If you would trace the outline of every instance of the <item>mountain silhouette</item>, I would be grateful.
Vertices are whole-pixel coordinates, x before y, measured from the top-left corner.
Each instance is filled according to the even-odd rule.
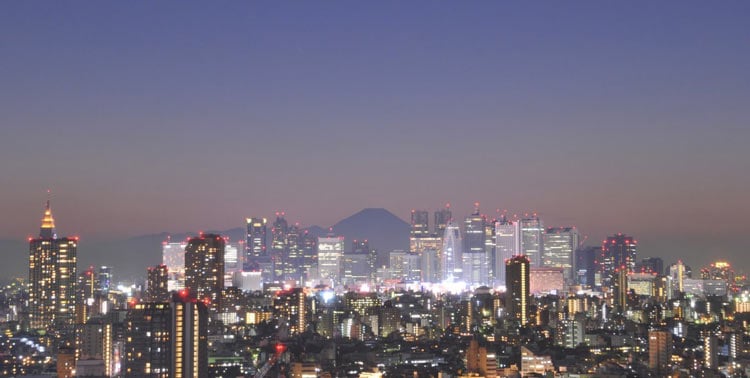
[[[377,266],[387,265],[389,252],[396,249],[408,250],[409,246],[409,235],[410,225],[406,222],[387,210],[382,208],[367,208],[340,221],[332,226],[333,232],[336,235],[344,236],[346,241],[346,250],[351,251],[351,240],[358,240],[367,239],[371,247],[377,249]]]

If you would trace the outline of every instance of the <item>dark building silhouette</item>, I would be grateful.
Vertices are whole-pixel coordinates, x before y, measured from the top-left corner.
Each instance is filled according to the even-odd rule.
[[[224,264],[225,240],[221,236],[214,234],[206,234],[201,236],[189,239],[188,243],[185,249],[186,288],[200,300],[206,303],[211,311],[216,312],[220,309],[221,303],[221,296],[224,286]]]

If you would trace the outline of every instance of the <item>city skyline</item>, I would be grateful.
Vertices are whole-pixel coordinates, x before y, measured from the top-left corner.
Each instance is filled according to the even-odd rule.
[[[90,250],[92,242],[111,241],[145,234],[237,228],[248,216],[271,216],[284,209],[290,221],[325,227],[365,207],[384,207],[407,221],[411,209],[437,210],[446,202],[453,203],[457,220],[469,215],[476,200],[490,217],[496,208],[539,213],[548,226],[575,226],[594,241],[618,232],[638,236],[645,254],[704,262],[715,255],[741,264],[750,203],[745,199],[750,176],[742,174],[750,153],[745,147],[750,117],[741,100],[749,97],[746,3],[703,4],[698,2],[619,4],[499,4],[486,1],[465,6],[419,3],[346,4],[236,4],[223,8],[187,3],[175,9],[164,4],[57,4],[44,8],[21,2],[4,4],[0,19],[3,52],[0,151],[6,181],[0,203],[0,239],[18,244],[37,228],[37,213],[49,188],[64,233],[81,236],[81,262],[108,251]],[[20,250],[3,246],[0,255],[12,259]],[[198,175],[213,179],[184,184]]]

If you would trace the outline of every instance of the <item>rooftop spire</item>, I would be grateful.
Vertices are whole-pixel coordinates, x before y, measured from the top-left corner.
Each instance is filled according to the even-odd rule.
[[[50,202],[48,198],[46,204],[44,214],[41,225],[40,232],[40,238],[56,238],[56,234],[55,230],[54,219],[51,212]]]

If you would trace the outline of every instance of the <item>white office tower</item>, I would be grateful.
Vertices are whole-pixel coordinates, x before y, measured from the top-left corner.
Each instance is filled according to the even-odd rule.
[[[334,287],[339,285],[341,280],[342,260],[344,252],[344,236],[337,237],[319,237],[317,247],[319,279],[323,283]]]
[[[163,252],[162,250],[163,259],[162,263],[167,266],[168,282],[167,280],[168,291],[180,290],[185,287],[185,248],[188,244],[184,242],[180,243],[172,243],[166,240],[163,244]]]
[[[505,262],[514,256],[519,254],[518,222],[514,222],[510,221],[504,216],[495,224],[496,242],[495,277],[497,285],[505,286],[506,281]]]
[[[235,273],[242,271],[241,253],[243,252],[243,248],[237,243],[226,243],[224,257],[224,275],[225,287],[233,286],[233,278]]]
[[[520,254],[526,255],[529,258],[531,267],[542,267],[541,259],[544,248],[543,239],[544,227],[541,220],[535,215],[531,217],[526,217],[520,220]]]
[[[442,262],[442,279],[448,281],[456,281],[462,279],[462,269],[461,265],[462,257],[462,244],[459,227],[450,220],[446,226],[443,239]]]
[[[543,241],[544,252],[542,258],[542,267],[563,268],[564,277],[566,281],[573,282],[574,278],[573,265],[574,267],[574,251],[578,248],[579,236],[577,229],[574,227],[554,227],[547,228],[544,234]]]

